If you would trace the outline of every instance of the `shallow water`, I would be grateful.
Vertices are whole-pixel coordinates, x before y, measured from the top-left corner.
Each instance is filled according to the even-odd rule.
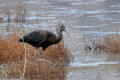
[[[13,32],[12,31],[13,27],[14,24],[16,28],[28,30],[28,32],[32,30],[39,29],[51,30],[54,31],[55,29],[55,25],[59,23],[62,23],[66,25],[67,29],[72,37],[73,41],[67,34],[64,34],[65,39],[66,37],[67,42],[68,43],[66,43],[73,53],[73,57],[74,57],[73,63],[70,64],[70,69],[68,69],[67,77],[67,80],[120,80],[120,71],[118,67],[120,67],[119,62],[120,61],[119,54],[107,54],[103,52],[85,51],[84,52],[84,48],[85,43],[91,44],[90,40],[94,40],[99,39],[106,34],[112,34],[116,32],[117,30],[119,33],[120,27],[119,28],[120,22],[120,1],[118,0],[9,0],[0,0],[1,1],[0,5],[1,9],[7,5],[8,6],[14,6],[18,5],[18,3],[26,8],[28,14],[26,18],[30,21],[26,23],[17,23],[19,24],[14,23],[10,23],[9,26],[11,26],[9,31]],[[6,28],[7,27],[3,27],[1,33],[5,32],[9,32],[5,30]],[[9,24],[4,23],[0,26],[5,26]],[[86,38],[86,42],[84,43],[83,38],[84,37]]]

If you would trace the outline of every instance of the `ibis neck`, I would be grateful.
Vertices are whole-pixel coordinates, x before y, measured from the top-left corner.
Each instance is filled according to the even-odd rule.
[[[63,34],[62,36],[62,31],[58,30],[60,31],[57,31],[57,38],[56,43],[60,42],[62,40]]]

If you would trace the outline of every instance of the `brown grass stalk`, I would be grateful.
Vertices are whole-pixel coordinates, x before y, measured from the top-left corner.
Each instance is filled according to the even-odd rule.
[[[23,72],[21,78],[22,80],[24,78],[26,69],[27,57],[27,49],[25,48],[27,48],[25,43],[23,43],[24,45],[24,63]],[[21,35],[17,33],[18,36],[22,39],[23,39],[23,42],[24,40]],[[23,34],[22,33],[22,35],[23,35]]]

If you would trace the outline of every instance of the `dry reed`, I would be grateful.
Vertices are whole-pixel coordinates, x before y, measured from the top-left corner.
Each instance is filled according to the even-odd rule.
[[[18,6],[17,5],[16,10],[15,22],[21,22],[25,23],[26,19],[26,13],[27,15],[26,10],[23,6]]]
[[[7,19],[5,20],[4,21],[4,22],[9,23],[13,22],[20,23],[25,23],[26,21],[27,11],[24,7],[24,6],[19,5],[14,7],[9,6],[11,7],[5,7],[3,8],[3,12]],[[0,21],[1,23],[1,19]],[[2,22],[3,22],[3,21],[2,20]]]
[[[65,72],[65,67],[67,67],[72,58],[70,51],[68,51],[68,49],[64,47],[64,40],[62,40],[59,44],[48,47],[43,56],[44,60],[41,60],[39,59],[42,51],[41,49],[38,49],[37,52],[39,54],[35,55],[36,49],[31,46],[32,45],[26,44],[27,54],[27,60],[26,67],[25,78],[28,80],[32,79],[45,80],[63,80],[65,79],[65,75],[66,71]],[[4,69],[6,70],[7,78],[20,78],[22,76],[24,65],[24,44],[18,42],[19,37],[16,33],[16,30],[14,33],[10,35],[5,38],[2,37],[2,35],[0,35],[0,64],[7,64],[8,68]],[[1,68],[0,70],[1,72]]]
[[[109,53],[116,53],[114,54],[120,53],[120,35],[116,33],[117,34],[109,34],[105,35],[103,39],[105,40],[103,40],[104,42],[104,51],[108,52]]]
[[[117,32],[116,34],[107,34],[104,36],[103,36],[101,40],[98,41],[100,42],[92,42],[92,48],[95,50],[101,50],[108,53],[119,54],[120,52],[120,36]]]

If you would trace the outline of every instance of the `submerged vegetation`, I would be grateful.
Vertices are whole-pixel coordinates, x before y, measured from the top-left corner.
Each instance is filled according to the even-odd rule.
[[[70,51],[66,48],[65,48],[64,44],[64,40],[61,41],[61,42],[56,45],[51,46],[47,48],[45,52],[43,58],[45,58],[41,60],[40,57],[42,51],[43,50],[39,48],[36,52],[36,49],[31,46],[32,45],[26,44],[25,43],[26,47],[26,51],[27,57],[25,73],[25,78],[29,80],[32,79],[47,80],[51,80],[55,79],[59,80],[63,80],[65,79],[65,75],[66,71],[65,72],[65,67],[67,67],[72,58]],[[24,44],[19,43],[18,41],[19,37],[16,33],[18,31],[14,30],[16,31],[12,34],[6,37],[6,38],[1,35],[0,36],[0,65],[6,64],[5,65],[8,67],[4,69],[0,69],[0,76],[2,76],[4,71],[6,76],[1,77],[4,78],[20,78],[22,76],[24,65]]]

